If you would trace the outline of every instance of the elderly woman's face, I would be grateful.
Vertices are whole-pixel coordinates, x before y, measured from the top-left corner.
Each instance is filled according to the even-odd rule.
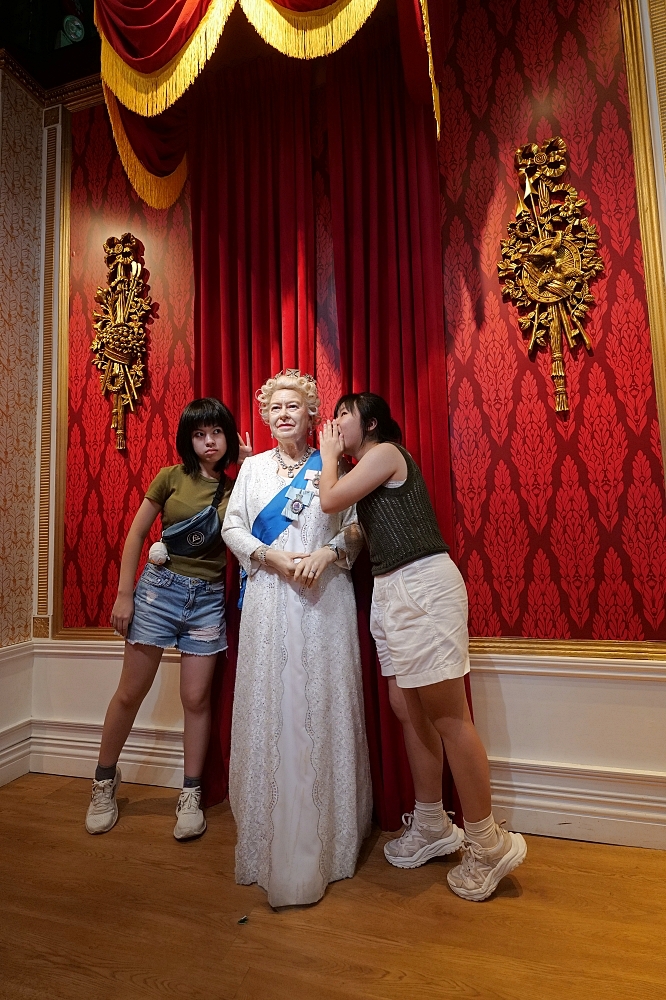
[[[271,396],[268,415],[271,432],[278,442],[305,444],[310,426],[310,418],[304,397],[298,391],[287,389],[278,389]]]

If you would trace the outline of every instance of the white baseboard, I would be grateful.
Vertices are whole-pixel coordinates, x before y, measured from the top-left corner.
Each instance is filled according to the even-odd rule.
[[[666,773],[641,772],[540,762],[490,758],[494,811],[497,818],[506,820],[509,828],[522,832],[561,838],[660,849],[666,849]],[[0,784],[4,784],[29,771],[92,778],[97,760],[101,731],[101,725],[32,720],[0,733]],[[182,737],[178,731],[134,728],[120,758],[124,781],[179,788],[182,781]]]
[[[103,726],[96,724],[69,723],[33,720],[30,754],[30,771],[92,778],[97,761]],[[182,787],[183,763],[182,734],[176,731],[142,728],[135,727],[131,732],[120,758],[124,780],[135,783],[175,787]]]
[[[473,657],[472,684],[477,727],[490,755],[494,811],[514,829],[529,833],[666,850],[666,775],[663,762],[663,720],[666,716],[666,662],[486,654]],[[91,778],[97,759],[104,713],[120,672],[122,649],[121,643],[40,640],[0,652],[0,785],[30,771]],[[120,759],[126,781],[178,788],[182,779],[182,718],[178,693],[177,653],[170,651],[164,657],[166,668],[147,700]]]
[[[0,786],[29,771],[34,772],[92,778],[97,763],[102,727],[98,724],[71,723],[33,720],[0,733]],[[181,788],[183,773],[182,734],[177,731],[141,728],[134,728],[120,757],[123,779],[127,782]]]
[[[593,842],[661,849],[666,849],[666,773],[614,769],[543,762],[490,758],[494,813],[498,819],[505,819],[509,828],[520,832]]]
[[[29,719],[14,726],[4,729],[0,734],[0,786],[10,782],[30,771],[30,752],[32,723]]]

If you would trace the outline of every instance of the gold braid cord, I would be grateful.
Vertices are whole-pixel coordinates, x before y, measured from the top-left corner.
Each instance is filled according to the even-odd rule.
[[[561,137],[554,137],[539,145],[535,143],[526,144],[516,151],[515,160],[520,181],[515,220],[507,225],[508,239],[501,241],[502,258],[498,264],[499,277],[504,284],[503,292],[520,310],[519,326],[525,335],[529,334],[529,352],[550,345],[556,412],[568,412],[563,351],[565,338],[570,350],[582,342],[591,354],[592,345],[583,327],[583,320],[594,300],[588,283],[603,270],[603,262],[597,250],[599,236],[595,226],[581,213],[586,201],[579,198],[575,187],[559,181],[567,167],[566,159],[567,145]]]
[[[125,407],[134,411],[144,379],[146,343],[145,324],[152,308],[150,296],[146,295],[142,267],[137,241],[131,233],[125,233],[118,239],[111,236],[103,246],[108,269],[107,288],[98,287],[95,299],[102,311],[94,313],[94,327],[96,334],[90,348],[96,354],[93,363],[100,371],[101,392],[108,393],[112,396],[112,415],[111,426],[116,435],[116,446],[119,451],[125,448]]]

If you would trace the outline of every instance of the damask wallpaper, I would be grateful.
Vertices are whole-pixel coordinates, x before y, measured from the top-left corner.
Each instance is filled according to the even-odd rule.
[[[138,199],[126,177],[117,154],[105,108],[101,105],[72,116],[72,163],[69,354],[69,414],[63,572],[63,627],[107,626],[116,594],[123,541],[148,485],[162,466],[176,463],[175,436],[180,413],[192,396],[193,346],[192,298],[193,282],[189,204],[187,187],[174,207],[164,211],[151,209]],[[126,415],[127,450],[117,452],[111,426],[111,404],[100,393],[99,372],[92,365],[93,318],[95,289],[106,282],[103,242],[111,235],[118,237],[129,230],[144,244],[150,294],[156,306],[156,315],[148,327],[148,379],[137,411]],[[159,519],[150,540],[159,536]]]
[[[36,469],[41,221],[42,115],[40,108],[9,74],[0,71],[0,524],[0,647],[30,639],[33,608],[33,562],[35,475]]]
[[[666,518],[664,484],[633,168],[630,115],[617,0],[466,0],[455,17],[442,90],[443,139],[440,145],[441,207],[452,450],[456,502],[458,559],[469,589],[471,635],[630,640],[666,638]],[[567,141],[570,159],[568,179],[588,202],[586,212],[599,229],[605,270],[591,286],[596,300],[587,327],[594,353],[564,351],[570,406],[568,419],[555,414],[548,354],[530,361],[511,306],[503,301],[496,265],[508,221],[514,217],[517,179],[512,158],[517,146],[559,134]]]

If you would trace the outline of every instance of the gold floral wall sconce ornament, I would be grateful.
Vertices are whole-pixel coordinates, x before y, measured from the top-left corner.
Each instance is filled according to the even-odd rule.
[[[125,407],[133,412],[139,400],[139,394],[145,375],[146,332],[145,325],[152,310],[152,303],[145,284],[146,273],[141,262],[142,246],[131,233],[125,233],[120,238],[110,237],[103,247],[108,271],[106,288],[98,287],[95,299],[102,309],[94,314],[94,328],[96,332],[90,349],[96,354],[93,363],[100,371],[101,393],[111,395],[112,403],[111,427],[115,432],[117,450],[125,449]]]
[[[529,143],[516,150],[515,161],[520,183],[515,218],[507,227],[508,239],[501,240],[501,258],[498,269],[504,296],[512,300],[519,310],[519,325],[524,335],[529,335],[528,353],[551,346],[551,375],[555,389],[555,412],[567,412],[569,408],[564,367],[564,340],[572,351],[581,342],[591,354],[592,345],[583,325],[584,317],[595,300],[589,288],[590,281],[603,270],[603,262],[598,252],[599,235],[595,226],[583,214],[585,203],[573,186],[559,181],[567,169],[565,140],[558,136],[547,140],[541,145]]]

